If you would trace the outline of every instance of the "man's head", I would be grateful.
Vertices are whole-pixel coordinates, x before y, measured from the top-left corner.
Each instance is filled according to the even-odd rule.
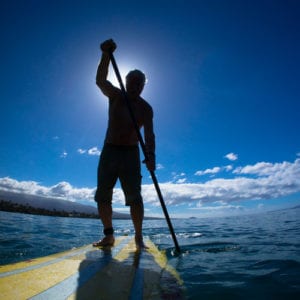
[[[139,70],[131,70],[126,76],[126,89],[129,96],[134,98],[139,96],[141,93],[144,87],[146,80],[145,74]]]

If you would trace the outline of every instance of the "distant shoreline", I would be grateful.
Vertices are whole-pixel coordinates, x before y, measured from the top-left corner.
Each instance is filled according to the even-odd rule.
[[[87,213],[74,211],[70,212],[63,210],[62,211],[54,209],[50,210],[49,209],[33,207],[27,203],[26,205],[6,200],[0,200],[0,211],[20,213],[26,214],[47,216],[64,217],[80,218],[99,219],[99,215],[92,213]],[[113,219],[124,220],[130,220],[132,216],[123,214],[122,216],[118,215],[113,215]],[[144,217],[144,220],[159,220],[164,218],[154,217]]]
[[[51,210],[43,208],[37,208],[29,205],[29,204],[25,205],[17,203],[11,202],[13,201],[0,200],[0,211],[13,212],[28,214],[36,215],[51,216],[64,217],[85,218],[91,218],[98,219],[99,217],[97,214],[85,213],[73,211],[74,212],[59,211],[55,209]]]

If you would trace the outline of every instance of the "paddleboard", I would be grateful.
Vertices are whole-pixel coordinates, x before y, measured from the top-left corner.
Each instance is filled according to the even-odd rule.
[[[168,263],[165,253],[159,250],[149,238],[144,239],[148,250],[137,251],[133,237],[127,236],[117,237],[114,247],[104,248],[98,248],[88,245],[68,251],[44,257],[34,259],[18,263],[0,266],[0,283],[1,299],[80,299],[162,299],[184,299],[183,283],[178,273]]]

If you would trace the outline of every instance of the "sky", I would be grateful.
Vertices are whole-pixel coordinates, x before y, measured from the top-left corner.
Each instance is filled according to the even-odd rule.
[[[300,3],[296,0],[269,1],[263,0],[161,1],[64,1],[11,0],[1,2],[0,16],[1,52],[0,84],[1,98],[0,190],[65,199],[95,206],[93,198],[95,192],[97,167],[106,130],[108,101],[95,84],[95,76],[101,53],[99,47],[100,43],[112,37],[117,44],[115,58],[123,77],[131,69],[140,69],[147,75],[147,83],[142,95],[153,106],[157,165],[156,174],[170,217],[195,217],[237,215],[300,205],[300,55]],[[162,215],[160,204],[148,172],[143,165],[143,182],[142,189],[146,215]],[[128,211],[118,183],[114,193],[113,207],[117,211]],[[117,85],[114,74],[110,68],[109,79]]]

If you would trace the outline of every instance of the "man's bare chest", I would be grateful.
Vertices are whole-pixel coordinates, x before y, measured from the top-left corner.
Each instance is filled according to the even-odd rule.
[[[120,102],[122,101],[116,101],[112,103],[110,103],[109,112],[109,116],[111,120],[120,121],[118,122],[127,123],[132,122],[132,118],[126,103],[124,102],[126,101]],[[133,114],[135,119],[138,123],[140,125],[142,125],[143,121],[143,108],[141,104],[137,101],[130,103],[131,110]]]

